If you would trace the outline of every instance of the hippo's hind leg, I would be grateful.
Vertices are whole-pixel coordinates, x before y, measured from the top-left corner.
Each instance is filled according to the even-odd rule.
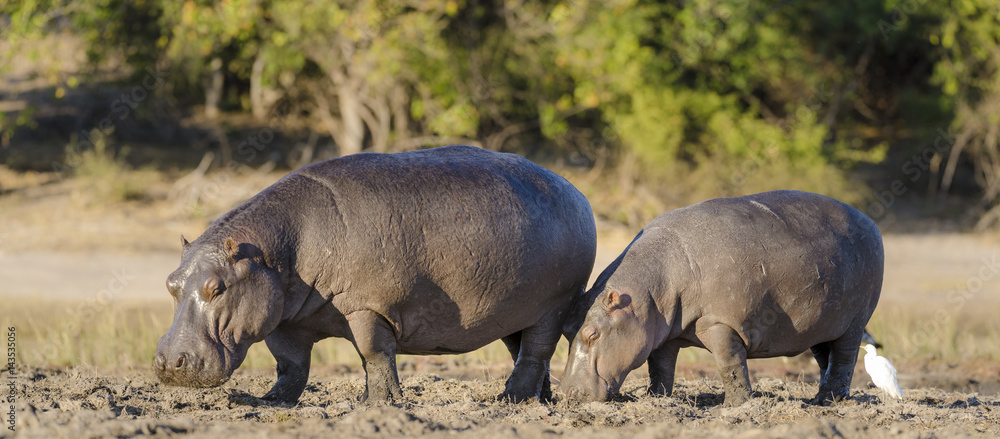
[[[677,359],[679,349],[679,345],[675,343],[667,342],[653,350],[647,360],[650,380],[650,384],[647,394],[659,396],[671,396]]]
[[[812,346],[810,349],[819,367],[820,375],[820,388],[825,387],[827,384],[829,360],[831,348],[831,342],[825,342]]]
[[[812,402],[816,404],[826,404],[833,401],[838,401],[848,397],[850,393],[850,386],[858,356],[859,347],[862,334],[862,330],[852,331],[829,343],[829,359],[827,367],[822,376],[819,390]]]
[[[501,339],[507,348],[516,366],[519,355],[521,343],[521,332],[517,332]],[[551,386],[549,374],[545,374],[541,388],[540,399],[543,401],[551,400]],[[497,397],[500,398],[504,398],[503,393]],[[511,378],[509,376],[508,381],[508,385]]]
[[[313,343],[306,334],[299,334],[284,328],[278,328],[265,338],[265,343],[277,362],[277,380],[271,390],[261,398],[283,403],[294,404],[299,398],[306,386],[310,368],[310,360]]]
[[[737,332],[728,326],[721,324],[716,324],[697,334],[706,348],[713,354],[722,378],[725,391],[724,406],[739,406],[749,400],[751,393],[747,364],[747,351],[742,339]]]
[[[402,396],[395,359],[397,341],[392,328],[384,318],[375,312],[365,310],[352,313],[347,316],[348,323],[352,334],[352,341],[362,359],[364,369],[366,373],[366,390],[361,402],[368,403],[385,403],[400,400]]]
[[[519,354],[520,348],[521,332],[516,332],[516,333],[500,338],[507,348],[514,362],[516,363]]]
[[[520,402],[537,396],[541,402],[551,400],[551,387],[549,373],[549,363],[561,335],[561,320],[557,316],[557,312],[553,311],[544,317],[534,326],[525,329],[520,332],[503,338],[515,362],[512,372],[506,383],[505,389],[498,399]]]

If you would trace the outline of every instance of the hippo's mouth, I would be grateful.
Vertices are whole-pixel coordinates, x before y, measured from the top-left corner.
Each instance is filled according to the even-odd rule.
[[[593,365],[593,369],[598,381],[598,388],[604,387],[604,400],[606,401],[617,395],[623,382],[623,378],[618,380],[611,378],[607,378],[601,370],[600,363],[601,358],[595,356]]]
[[[598,384],[603,384],[605,391],[605,400],[609,400],[619,395],[619,391],[623,382],[619,382],[621,381],[606,378],[598,372],[597,375],[600,383]]]

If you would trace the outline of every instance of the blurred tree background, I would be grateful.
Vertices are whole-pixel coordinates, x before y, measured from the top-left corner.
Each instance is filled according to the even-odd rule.
[[[903,206],[952,219],[969,227],[992,228],[1000,217],[1000,0],[846,0],[838,2],[719,0],[669,1],[609,0],[536,1],[406,0],[350,1],[0,0],[2,31],[0,75],[16,79],[20,64],[44,57],[52,38],[73,38],[86,56],[79,64],[52,62],[24,74],[41,87],[5,87],[2,99],[26,103],[3,109],[0,157],[12,168],[54,171],[73,166],[71,159],[115,139],[118,156],[164,168],[172,156],[190,170],[207,151],[203,165],[220,169],[271,162],[289,168],[327,157],[367,151],[392,152],[457,143],[519,153],[578,175],[574,180],[597,206],[645,196],[650,200],[606,219],[638,226],[667,208],[711,197],[788,187],[824,193],[854,204],[879,221]],[[47,140],[66,146],[55,163],[38,144]]]

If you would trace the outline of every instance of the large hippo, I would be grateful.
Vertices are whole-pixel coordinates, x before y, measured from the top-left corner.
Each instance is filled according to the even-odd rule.
[[[160,339],[153,367],[164,383],[194,387],[216,386],[226,381],[243,360],[250,345],[263,340],[277,361],[277,382],[263,398],[283,402],[296,402],[306,386],[313,343],[330,336],[350,339],[361,356],[367,377],[364,401],[388,401],[402,397],[395,362],[395,354],[447,354],[469,352],[502,338],[516,362],[501,397],[517,401],[549,393],[549,363],[573,300],[584,293],[596,252],[596,232],[591,208],[585,197],[563,178],[519,156],[464,146],[452,146],[420,151],[391,154],[359,154],[312,164],[294,171],[219,219],[192,243],[183,242],[180,267],[167,277],[167,287],[175,302],[175,316],[170,330]]]
[[[775,191],[740,197],[714,199],[665,213],[647,225],[616,260],[600,276],[583,300],[576,304],[564,329],[571,342],[570,355],[559,392],[584,400],[603,400],[617,393],[628,373],[648,361],[651,394],[669,395],[672,390],[676,358],[680,347],[698,346],[712,352],[724,383],[726,405],[742,405],[751,395],[746,359],[797,355],[810,348],[820,367],[821,377],[816,403],[847,397],[864,329],[879,299],[883,275],[883,250],[880,232],[872,220],[853,208],[826,196],[796,191]]]

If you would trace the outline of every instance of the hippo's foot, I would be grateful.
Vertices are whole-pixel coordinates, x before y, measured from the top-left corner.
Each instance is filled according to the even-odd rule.
[[[723,407],[737,407],[742,405],[750,400],[751,396],[749,391],[743,392],[734,392],[726,391],[724,396]]]
[[[496,396],[496,399],[502,401],[508,401],[518,403],[528,400],[537,396],[539,401],[545,403],[553,401],[553,393],[551,389],[550,381],[548,376],[546,376],[539,393],[531,393],[519,392],[511,390],[506,390],[502,393]]]
[[[540,394],[531,390],[517,389],[506,389],[505,391],[495,397],[499,401],[504,401],[514,403],[520,403],[531,399],[537,396],[541,400]],[[551,399],[551,390],[547,398]]]
[[[648,387],[647,392],[648,395],[656,397],[668,397],[672,395],[672,382],[669,387],[664,383],[651,380],[650,386]]]
[[[824,406],[849,398],[849,388],[841,389],[839,390],[831,388],[831,386],[821,386],[817,394],[810,402],[811,404]]]
[[[722,369],[722,377],[725,391],[723,407],[736,407],[741,405],[748,401],[751,397],[751,389],[748,383],[746,368],[741,366]]]
[[[551,401],[552,397],[551,386],[549,377],[547,364],[541,363],[532,364],[526,361],[520,361],[515,367],[507,381],[504,392],[497,396],[498,400],[508,401],[518,403],[537,397],[540,402],[544,402]]]
[[[273,388],[260,398],[266,401],[292,405],[296,404],[303,390],[296,391],[287,388],[283,388],[276,384]]]
[[[850,395],[846,392],[842,392],[838,393],[828,390],[822,390],[810,401],[811,404],[824,406],[829,405],[845,399]]]
[[[375,405],[390,404],[394,402],[402,400],[402,394],[398,381],[384,380],[373,379],[369,377],[365,392],[360,402],[366,405]]]
[[[726,407],[739,407],[751,399],[751,391],[747,388],[736,388],[727,386],[724,397],[723,406]]]

